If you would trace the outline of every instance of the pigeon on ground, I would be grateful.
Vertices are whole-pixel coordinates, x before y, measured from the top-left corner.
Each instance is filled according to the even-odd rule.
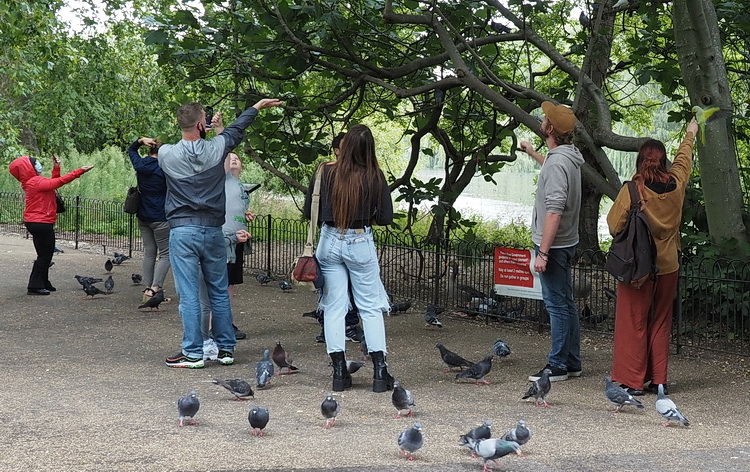
[[[664,388],[662,384],[658,384],[658,397],[655,404],[656,410],[665,420],[663,426],[668,427],[671,421],[678,421],[685,426],[689,426],[690,424],[686,417],[680,412],[676,405],[671,399],[667,398],[664,392]]]
[[[104,281],[104,286],[108,293],[112,293],[113,292],[114,284],[115,286],[114,281],[111,275]]]
[[[370,356],[369,355],[369,349],[367,345],[366,338],[364,331],[362,333],[362,339],[360,343],[360,352],[362,353],[363,357],[365,360],[369,360]]]
[[[104,265],[104,267],[107,273],[111,273],[111,272],[113,268],[113,263],[111,259],[107,259],[107,260]]]
[[[131,279],[134,285],[140,285],[142,282],[142,275],[137,273],[133,273],[131,276]]]
[[[449,368],[442,372],[447,373],[452,369],[457,367],[463,370],[463,367],[471,367],[474,363],[465,359],[459,355],[453,352],[448,349],[441,343],[437,343],[436,346],[439,349],[441,357],[443,361]]]
[[[325,420],[324,428],[329,428],[336,425],[336,418],[340,410],[340,406],[338,402],[333,397],[330,392],[326,397],[321,404],[321,412]]]
[[[229,379],[225,380],[215,379],[213,381],[214,384],[222,386],[235,396],[237,401],[245,400],[250,397],[254,397],[254,393],[249,383],[241,379]]]
[[[113,252],[113,257],[117,259],[119,259],[123,261],[130,259],[132,257],[127,256],[127,255],[116,252]]]
[[[191,390],[188,395],[180,397],[178,400],[179,426],[184,426],[186,420],[188,425],[193,425],[197,424],[194,418],[200,407],[200,403],[195,390]]]
[[[346,360],[347,372],[348,370],[349,374],[353,374],[359,370],[359,369],[365,365],[365,361],[353,360]]]
[[[496,464],[498,459],[514,452],[519,455],[522,455],[521,448],[516,442],[503,440],[503,439],[491,438],[478,441],[474,444],[474,451],[476,454],[484,459],[484,471],[488,471],[493,470],[487,467],[487,463],[491,461]]]
[[[612,411],[616,413],[619,412],[622,407],[626,405],[632,405],[642,410],[644,407],[641,402],[636,399],[624,389],[614,384],[610,376],[604,377],[605,383],[605,395],[610,402],[616,406],[615,410]]]
[[[266,285],[270,282],[274,280],[273,278],[266,274],[262,273],[258,273],[255,277],[257,282],[261,285]]]
[[[488,385],[491,383],[483,378],[491,371],[493,355],[487,355],[483,360],[478,362],[470,367],[466,370],[456,375],[456,380],[463,379],[475,379],[477,385],[482,384]]]
[[[539,406],[539,402],[540,398],[545,407],[549,407],[551,405],[545,400],[551,389],[551,383],[548,376],[553,372],[549,368],[545,368],[538,380],[532,382],[526,393],[522,398],[523,400],[534,396],[535,402],[535,406]]]
[[[258,406],[254,406],[250,411],[248,415],[248,420],[252,428],[252,436],[263,436],[264,434],[262,430],[266,427],[269,421],[269,411],[266,409]]]
[[[437,317],[438,314],[443,311],[443,309],[431,304],[427,308],[424,317],[428,327],[433,327],[442,328],[443,326],[439,319]]]
[[[511,351],[508,345],[499,338],[493,343],[492,351],[495,356],[499,358],[505,357],[511,354]]]
[[[303,318],[306,317],[317,319],[319,319],[319,313],[318,309],[316,309],[308,312],[304,312],[302,315]]]
[[[112,260],[113,265],[120,265],[125,261],[127,257],[123,255],[120,255],[113,257]]]
[[[424,442],[421,423],[417,422],[410,428],[400,433],[397,440],[401,455],[407,456],[407,460],[414,460],[414,452],[421,448]]]
[[[256,384],[258,388],[263,388],[270,382],[273,377],[274,373],[274,367],[273,363],[270,358],[270,352],[269,348],[264,350],[263,358],[257,363],[256,368]]]
[[[281,375],[285,374],[280,370],[286,368],[288,368],[286,374],[290,374],[294,371],[298,371],[298,368],[292,364],[292,359],[290,355],[286,352],[278,340],[277,343],[272,353],[272,358],[274,362],[280,369],[277,375]]]
[[[292,285],[289,281],[285,280],[279,280],[278,285],[280,289],[284,292],[286,292],[290,290],[292,290],[293,286]]]
[[[408,311],[411,307],[412,303],[411,301],[401,301],[403,302],[398,302],[390,304],[390,313],[393,314],[404,312]]]
[[[55,254],[60,254],[64,253],[64,250],[56,246],[55,245],[53,252]]]
[[[504,435],[503,439],[507,441],[511,441],[515,442],[521,446],[525,444],[531,439],[532,435],[532,431],[526,426],[526,422],[522,419],[518,421],[516,426],[512,428]]]
[[[138,306],[138,309],[146,308],[150,308],[153,312],[156,307],[156,311],[160,311],[159,306],[165,299],[164,295],[164,291],[161,289],[154,293],[154,294],[151,298],[147,299],[144,303]]]
[[[580,318],[581,322],[586,323],[593,325],[597,325],[605,321],[608,317],[608,313],[604,312],[597,314],[592,311],[588,304],[584,304],[584,306],[581,311]]]
[[[84,289],[87,285],[91,285],[95,283],[101,282],[104,280],[100,278],[95,278],[87,276],[82,276],[76,275],[74,276]]]
[[[473,451],[473,447],[476,442],[483,439],[487,439],[491,437],[491,428],[492,422],[489,420],[485,420],[481,425],[474,428],[459,437],[459,445],[468,448]]]
[[[401,411],[409,411],[404,416],[412,417],[413,413],[412,410],[415,405],[414,396],[410,391],[402,387],[400,383],[397,380],[393,382],[392,403],[397,411],[395,418],[401,418]]]
[[[95,296],[96,295],[101,294],[105,295],[108,294],[108,293],[101,290],[93,284],[89,284],[89,285],[84,286],[83,290],[84,290],[86,294],[85,298],[89,296],[90,296],[92,300]]]

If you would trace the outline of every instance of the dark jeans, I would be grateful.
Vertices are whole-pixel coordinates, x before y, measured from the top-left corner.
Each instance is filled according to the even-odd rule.
[[[37,254],[37,258],[33,265],[27,288],[28,290],[44,289],[48,289],[52,286],[48,279],[49,269],[53,256],[55,244],[55,238],[54,225],[51,223],[44,223],[24,222],[28,231],[32,236],[35,249]]]

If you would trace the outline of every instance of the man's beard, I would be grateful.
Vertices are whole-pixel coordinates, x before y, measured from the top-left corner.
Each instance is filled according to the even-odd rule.
[[[549,133],[543,128],[545,127],[540,127],[539,134],[545,139],[549,137]]]

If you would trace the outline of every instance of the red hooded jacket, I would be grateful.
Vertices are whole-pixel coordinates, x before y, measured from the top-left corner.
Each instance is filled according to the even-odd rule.
[[[25,196],[26,205],[23,216],[24,222],[45,223],[55,223],[57,218],[57,207],[55,190],[83,175],[84,170],[79,168],[61,177],[59,165],[52,168],[52,178],[47,178],[37,174],[28,156],[23,156],[13,160],[9,166],[10,173],[21,183]]]

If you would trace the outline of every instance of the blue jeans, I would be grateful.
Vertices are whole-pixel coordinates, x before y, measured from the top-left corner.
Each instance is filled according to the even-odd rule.
[[[380,276],[380,269],[371,229],[358,230],[350,229],[341,232],[334,228],[324,224],[321,229],[320,239],[316,254],[324,281],[319,307],[324,311],[324,329],[328,353],[345,351],[345,317],[350,307],[348,289],[350,283],[354,301],[359,311],[369,352],[381,351],[386,355],[386,344],[383,312],[389,310],[389,303]]]
[[[540,274],[544,304],[550,316],[551,342],[552,346],[548,358],[548,364],[557,368],[570,371],[581,371],[580,344],[580,328],[579,313],[573,297],[572,274],[571,264],[575,253],[575,246],[550,250],[546,270]]]
[[[212,331],[219,350],[233,352],[236,341],[232,324],[232,316],[228,290],[225,241],[221,227],[212,227],[193,225],[171,228],[170,237],[170,259],[177,293],[180,299],[179,309],[183,327],[182,353],[188,357],[203,357],[203,337],[201,332],[200,279],[202,274],[205,283],[212,314]]]

